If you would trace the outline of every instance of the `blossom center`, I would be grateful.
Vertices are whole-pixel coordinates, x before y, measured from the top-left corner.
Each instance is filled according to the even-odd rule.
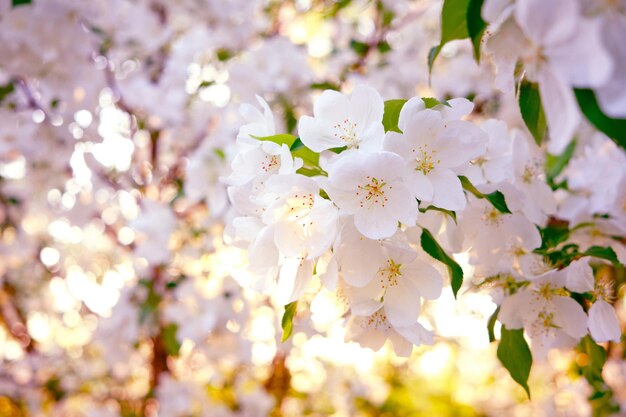
[[[378,330],[388,331],[392,327],[388,321],[386,314],[380,309],[370,316],[367,319],[365,323],[368,327],[372,327]]]
[[[360,142],[357,137],[357,123],[352,122],[348,119],[344,119],[342,122],[338,123],[333,126],[335,130],[334,136],[339,139],[343,142],[350,148],[358,148],[359,142]]]
[[[280,165],[280,161],[278,156],[276,155],[266,155],[264,159],[261,163],[261,169],[266,172],[268,172],[276,170]]]
[[[364,207],[365,202],[369,202],[371,204],[375,204],[383,206],[384,208],[389,199],[385,194],[387,186],[390,190],[392,187],[385,182],[375,177],[366,176],[366,180],[369,181],[363,185],[358,185],[356,193],[357,196],[361,197],[360,207]]]
[[[311,193],[307,194],[296,194],[294,195],[286,201],[287,208],[287,213],[288,219],[292,221],[296,221],[301,219],[309,214],[314,204],[314,195]]]
[[[494,226],[499,226],[502,222],[502,218],[501,214],[498,210],[493,207],[487,209],[482,217],[482,220],[489,225]]]
[[[527,184],[531,184],[534,180],[540,178],[542,169],[540,161],[536,160],[525,166],[521,178],[523,182]]]
[[[442,161],[439,159],[434,159],[434,155],[438,152],[436,150],[432,150],[428,149],[428,144],[423,144],[425,145],[420,145],[416,150],[415,147],[412,151],[415,156],[415,163],[416,161],[415,170],[420,171],[427,175],[431,171],[436,167],[434,166]]]
[[[393,260],[389,259],[386,266],[378,270],[381,277],[380,280],[381,283],[385,288],[398,285],[398,278],[401,277],[401,264],[395,263]]]

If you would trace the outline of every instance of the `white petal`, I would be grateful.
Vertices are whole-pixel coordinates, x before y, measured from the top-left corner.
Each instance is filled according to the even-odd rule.
[[[433,185],[434,193],[432,201],[432,204],[437,207],[455,211],[456,210],[462,210],[466,204],[466,198],[460,181],[453,171],[443,168],[445,169],[435,169],[428,174],[428,177]]]
[[[297,300],[306,290],[312,278],[313,266],[313,261],[307,260],[302,261],[300,258],[289,258],[281,266],[276,293],[276,298],[279,303],[286,304]]]
[[[540,0],[518,0],[516,4],[515,17],[518,23],[526,35],[538,45],[549,45],[566,41],[577,29],[577,25],[580,23],[578,2],[569,0],[552,0],[548,1]]]
[[[314,104],[314,116],[321,119],[330,120],[342,119],[348,115],[348,110],[350,107],[350,100],[343,94],[334,90],[325,90],[316,100]]]
[[[359,336],[355,340],[363,347],[368,348],[374,351],[377,351],[381,349],[385,343],[387,339],[387,333],[374,329],[367,329]]]
[[[412,352],[414,345],[410,342],[400,335],[394,332],[389,335],[390,342],[391,341],[394,352],[398,357],[402,357],[406,358],[410,356]]]
[[[613,61],[613,72],[609,80],[601,87],[596,90],[596,95],[603,110],[608,116],[615,118],[626,118],[626,84],[626,71],[622,70],[626,67],[626,48],[622,47],[626,31],[626,20],[618,12],[613,15],[607,15],[604,20],[603,35],[604,44],[610,55]]]
[[[417,260],[412,263],[402,267],[402,277],[410,280],[422,297],[432,300],[438,298],[441,294],[443,283],[443,279],[440,273],[431,265],[421,260]]]
[[[409,173],[407,175],[405,180],[408,188],[413,196],[421,201],[431,201],[433,197],[434,190],[431,181],[424,175],[422,171],[418,171],[411,168],[408,168]]]
[[[498,320],[509,329],[518,329],[523,327],[523,316],[528,313],[530,296],[526,290],[521,290],[516,293],[504,299],[500,307],[500,310],[498,316]]]
[[[363,300],[351,300],[350,307],[351,313],[357,316],[364,316],[366,317],[371,315],[377,311],[382,307],[382,303],[378,301],[370,299],[365,299]]]
[[[386,260],[382,247],[378,242],[367,239],[355,230],[353,226],[346,226],[342,232],[342,241],[337,251],[338,263],[344,280],[351,286],[360,287],[367,285],[377,272],[380,267]]]
[[[574,94],[570,86],[565,83],[563,79],[555,75],[551,69],[544,67],[538,74],[538,78],[540,94],[549,130],[550,140],[548,144],[548,151],[553,154],[558,155],[562,153],[571,141],[580,121],[580,114]]]
[[[384,303],[385,312],[390,323],[395,326],[407,326],[416,322],[421,308],[420,298],[419,295],[411,285],[399,278],[396,285],[389,286],[386,292]]]
[[[616,314],[615,309],[609,304],[603,300],[597,300],[592,306],[589,311],[589,321],[588,325],[592,338],[597,342],[605,342],[610,341],[619,342],[621,338],[621,329]]]
[[[552,301],[555,307],[554,323],[570,336],[576,339],[580,339],[587,334],[587,317],[582,308],[576,301],[568,297],[560,296],[555,296]]]
[[[410,120],[414,114],[426,108],[423,100],[419,97],[413,97],[406,102],[402,108],[400,112],[399,118],[398,125],[401,131],[405,132],[405,131]]]
[[[423,344],[432,345],[434,341],[432,332],[424,328],[421,324],[417,322],[409,326],[398,327],[394,327],[397,332],[409,341],[415,345],[418,346]]]
[[[350,98],[349,118],[360,127],[364,127],[374,125],[379,125],[382,129],[382,121],[384,109],[384,103],[379,93],[373,88],[363,85],[358,85],[355,88]]]
[[[316,152],[320,152],[327,149],[344,146],[344,144],[336,135],[330,124],[325,123],[321,120],[307,116],[301,116],[298,126],[298,131],[301,140],[305,146]]]
[[[571,263],[566,269],[567,277],[567,283],[566,287],[571,291],[582,293],[594,290],[595,281],[592,268],[589,264],[590,257],[585,257]]]
[[[381,239],[391,237],[396,231],[398,227],[398,219],[393,217],[385,210],[374,204],[372,208],[358,211],[354,216],[354,223],[358,231],[368,238],[373,239]]]
[[[579,19],[575,35],[562,45],[546,50],[546,54],[552,68],[566,79],[571,85],[579,87],[598,87],[607,81],[612,72],[613,64],[611,57],[604,48],[601,37],[600,19]]]
[[[319,258],[316,264],[316,272],[319,276],[320,280],[324,286],[330,291],[334,291],[336,289],[338,281],[338,266],[337,262],[336,257],[329,252],[328,252]]]
[[[440,111],[445,119],[452,120],[456,120],[460,119],[464,116],[469,115],[473,111],[474,105],[471,101],[465,98],[460,97],[447,100],[448,106],[441,106]]]

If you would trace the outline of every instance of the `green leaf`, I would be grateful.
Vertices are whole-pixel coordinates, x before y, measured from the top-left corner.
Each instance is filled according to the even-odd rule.
[[[614,266],[618,268],[623,267],[613,249],[610,247],[592,246],[585,251],[582,255],[590,256],[610,261]]]
[[[501,339],[497,349],[497,356],[501,363],[509,372],[513,380],[523,387],[530,400],[530,391],[527,383],[532,365],[532,356],[527,343],[523,335],[523,329],[514,329],[510,330],[502,325],[501,334]]]
[[[502,213],[511,214],[511,212],[508,207],[506,203],[504,195],[499,191],[495,191],[489,194],[485,194],[479,191],[470,181],[467,177],[463,176],[459,176],[462,185],[465,190],[471,193],[476,197],[480,199],[487,199],[496,209]]]
[[[0,103],[8,96],[15,91],[14,83],[10,82],[8,84],[0,86]]]
[[[503,194],[499,190],[488,194],[485,194],[485,198],[499,211],[503,213],[507,213],[509,214],[512,212],[508,208]]]
[[[469,0],[467,11],[467,28],[468,34],[472,41],[475,61],[480,62],[480,50],[482,38],[487,25],[485,21],[482,19],[481,12],[484,0]]]
[[[455,260],[447,254],[441,246],[437,242],[431,233],[427,229],[423,229],[420,241],[423,250],[430,255],[430,256],[446,265],[450,276],[452,289],[455,299],[463,281],[463,270]]]
[[[350,43],[350,47],[354,50],[357,55],[362,56],[366,54],[370,48],[368,44],[363,42],[352,39]]]
[[[262,137],[251,136],[257,140],[266,141],[270,141],[276,143],[280,145],[285,144],[290,148],[295,142],[298,138],[296,136],[289,134],[279,134],[275,135]]]
[[[499,305],[488,319],[487,328],[489,340],[490,343],[496,341],[494,329],[498,314],[500,310],[500,309]]]
[[[385,132],[393,131],[395,132],[402,133],[398,126],[400,112],[407,100],[403,99],[396,99],[394,100],[389,100],[385,101],[384,105],[383,124]]]
[[[383,54],[388,52],[392,49],[389,43],[383,40],[384,41],[380,41],[377,45],[377,49],[379,50],[379,52]]]
[[[234,55],[234,53],[226,49],[219,49],[216,54],[219,61],[226,61],[233,57]]]
[[[283,330],[283,334],[281,342],[285,342],[291,335],[293,331],[293,321],[297,308],[298,301],[295,301],[285,305],[285,311],[282,318],[281,322],[281,326]]]
[[[518,101],[521,115],[528,129],[534,138],[539,146],[542,142],[546,133],[546,121],[544,112],[542,107],[540,94],[538,84],[530,82],[524,79],[521,83],[519,91]]]
[[[32,0],[12,0],[12,7],[16,7],[24,5],[30,5],[32,2]]]
[[[419,211],[424,213],[428,211],[438,211],[443,213],[447,215],[451,218],[452,218],[455,223],[457,223],[456,213],[453,211],[441,208],[431,205],[430,205],[423,209],[421,208],[420,207]]]
[[[554,224],[550,224],[544,228],[538,227],[542,240],[542,244],[539,249],[543,251],[553,248],[557,247],[561,243],[565,242],[568,238],[570,234],[570,231],[566,223],[558,223]]]
[[[438,46],[433,46],[429,51],[427,61],[428,59],[429,80],[429,86],[430,84],[430,76],[432,72],[432,68],[437,57],[439,53],[440,47]]]
[[[177,339],[176,335],[178,328],[178,324],[172,323],[165,326],[162,330],[161,336],[162,338],[164,347],[167,354],[173,356],[178,356],[180,349],[181,345]]]
[[[606,361],[607,355],[605,349],[597,344],[588,334],[581,341],[577,348],[578,351],[586,355],[585,359],[580,366],[580,371],[587,381],[594,389],[594,390],[603,392],[607,390],[608,388],[602,376],[602,370]]]
[[[429,73],[432,69],[432,66],[438,55],[445,44],[450,41],[458,39],[463,39],[468,37],[467,19],[467,15],[469,0],[444,0],[441,17],[441,26],[442,30],[440,44],[430,50],[428,59],[429,65]]]
[[[577,101],[582,112],[592,125],[604,133],[621,147],[626,149],[626,119],[618,119],[607,116],[600,107],[593,91],[589,89],[574,89]]]
[[[311,89],[322,90],[326,90],[328,89],[338,91],[341,89],[339,85],[329,81],[322,81],[324,82],[313,83],[309,86]]]
[[[435,98],[429,97],[423,97],[421,98],[425,105],[425,108],[430,109],[435,107],[439,105],[444,105],[450,107],[450,105],[445,101],[440,101]]]
[[[319,168],[319,154],[306,147],[298,137],[291,146],[290,149],[291,153],[294,157],[298,157],[302,159],[305,166],[311,167],[315,167]]]
[[[553,183],[555,179],[562,171],[566,167],[570,160],[574,152],[576,145],[576,141],[572,140],[562,154],[555,156],[547,153],[545,163],[545,170],[547,179],[549,183]]]

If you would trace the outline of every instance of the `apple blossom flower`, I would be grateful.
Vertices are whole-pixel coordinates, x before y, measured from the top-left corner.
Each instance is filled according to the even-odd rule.
[[[428,109],[423,109],[411,113],[406,110],[400,115],[404,133],[388,132],[385,138],[384,149],[400,156],[404,159],[404,179],[413,196],[421,201],[429,202],[438,207],[450,210],[462,210],[465,206],[466,200],[461,183],[457,176],[457,171],[468,165],[470,160],[475,159],[484,152],[485,133],[473,124],[447,116],[444,112]],[[418,98],[414,98],[405,104],[406,109],[411,109]]]
[[[407,326],[397,327],[392,325],[389,321],[382,308],[366,317],[358,316],[352,316],[348,325],[348,330],[346,334],[346,341],[356,341],[362,346],[377,351],[382,347],[387,340],[391,341],[395,353],[399,356],[407,357],[411,354],[414,345],[417,346],[424,344],[433,344],[433,338],[432,333],[424,328],[420,323],[415,322]]]
[[[354,223],[359,232],[371,239],[378,239],[392,236],[398,228],[398,221],[409,226],[414,225],[417,214],[417,202],[411,195],[402,179],[403,160],[397,155],[389,152],[379,152],[367,154],[360,151],[349,153],[337,161],[328,168],[328,185],[325,190],[334,202],[343,212],[354,216]]]
[[[582,307],[573,299],[563,293],[567,278],[563,271],[556,271],[535,279],[526,286],[521,288],[515,293],[505,298],[501,305],[498,320],[509,329],[516,329],[523,328],[530,337],[532,350],[537,358],[544,358],[551,348],[571,347],[587,334],[587,327],[588,319]]]
[[[389,322],[396,326],[406,326],[415,322],[419,315],[421,307],[421,298],[430,299],[436,299],[441,293],[443,279],[437,270],[427,262],[419,257],[414,249],[390,242],[384,245],[385,261],[378,266],[375,277],[360,289],[355,287],[346,289],[353,313],[361,316],[363,311],[367,315],[372,314],[371,308],[377,309],[382,305]]]
[[[318,152],[332,148],[347,147],[351,149],[359,149],[369,152],[377,151],[381,149],[384,132],[382,121],[384,109],[384,103],[378,92],[372,88],[362,85],[358,85],[349,97],[337,91],[327,90],[314,102],[314,117],[304,116],[300,119],[298,129],[302,142],[313,151]]]

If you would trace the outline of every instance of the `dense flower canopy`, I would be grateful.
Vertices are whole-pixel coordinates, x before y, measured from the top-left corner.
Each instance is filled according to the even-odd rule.
[[[622,333],[626,322],[626,127],[626,2],[622,0],[201,0],[0,0],[0,409],[0,416],[120,417],[478,415],[612,416],[626,414],[626,343]]]

